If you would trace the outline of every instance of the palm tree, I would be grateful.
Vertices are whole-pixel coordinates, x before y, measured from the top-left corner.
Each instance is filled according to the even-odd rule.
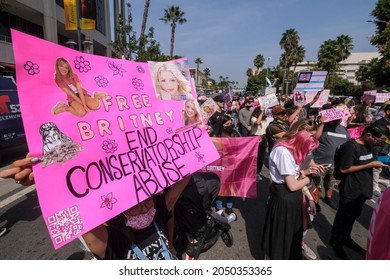
[[[209,68],[205,68],[203,71],[206,77],[206,88],[208,85],[208,79],[210,75],[210,69]]]
[[[329,39],[322,44],[318,52],[318,67],[325,70],[329,72],[328,84],[332,79],[332,77],[337,69],[338,65],[339,54],[339,50],[338,45],[336,40],[333,40]]]
[[[253,70],[250,68],[248,68],[246,72],[246,74],[249,78],[250,77],[253,75]]]
[[[175,35],[175,31],[177,24],[177,23],[182,24],[188,21],[184,18],[184,12],[180,10],[179,6],[172,6],[167,9],[164,9],[164,17],[159,19],[166,23],[170,22],[171,24],[171,38],[170,53],[170,57],[173,58],[174,43]]]
[[[343,61],[349,57],[350,55],[350,51],[353,50],[354,45],[351,37],[343,34],[337,37],[336,40],[339,50],[339,61]]]
[[[262,66],[263,67],[265,60],[263,55],[259,54],[258,54],[253,61],[254,65],[257,69],[257,75],[259,72],[259,70]]]
[[[196,83],[198,83],[198,79],[199,65],[203,63],[201,59],[202,58],[196,58],[195,61],[194,61],[197,66],[196,77]]]
[[[144,12],[142,21],[140,37],[139,38],[139,52],[141,52],[144,48],[144,36],[146,28],[147,19],[148,17],[148,13],[150,2],[150,0],[145,0]]]
[[[298,47],[300,38],[297,31],[293,28],[286,30],[282,35],[282,37],[279,44],[280,44],[281,49],[284,49],[284,64],[284,80],[288,80],[289,73],[289,69],[292,64],[291,57],[292,59],[292,53],[294,49]]]
[[[303,61],[305,57],[305,51],[304,47],[300,45],[292,51],[292,63],[294,66],[293,74],[295,71],[297,64]]]

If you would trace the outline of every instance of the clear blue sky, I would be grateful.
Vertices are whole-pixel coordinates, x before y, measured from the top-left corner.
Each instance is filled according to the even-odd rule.
[[[279,42],[284,31],[290,28],[296,29],[300,37],[300,43],[306,50],[306,56],[305,60],[316,61],[319,47],[325,40],[333,39],[342,34],[348,35],[353,38],[354,47],[353,52],[369,52],[376,51],[375,47],[370,44],[369,39],[375,32],[376,25],[365,21],[371,19],[370,13],[375,8],[376,0],[228,0],[151,0],[147,25],[147,29],[152,25],[155,29],[155,38],[161,45],[161,49],[165,54],[169,54],[171,29],[170,24],[166,24],[159,19],[163,16],[165,9],[173,5],[178,6],[185,13],[186,23],[176,27],[174,54],[185,56],[189,59],[190,67],[196,67],[194,62],[195,58],[200,57],[204,63],[199,66],[202,71],[206,67],[211,70],[211,77],[218,81],[219,76],[229,77],[229,80],[238,81],[240,87],[245,86],[247,81],[246,72],[247,68],[254,68],[253,60],[257,54],[262,54],[265,58],[267,66],[267,58],[271,56],[270,67],[278,65],[281,52]],[[126,1],[132,4],[133,26],[139,37],[145,1],[141,0]]]

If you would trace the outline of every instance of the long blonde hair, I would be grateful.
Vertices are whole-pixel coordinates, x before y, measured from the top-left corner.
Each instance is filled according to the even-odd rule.
[[[161,72],[166,71],[171,72],[172,74],[178,82],[178,92],[181,93],[190,93],[191,89],[188,81],[183,74],[179,71],[178,66],[174,65],[176,64],[172,62],[159,62],[155,64],[154,69],[155,69],[154,74],[154,80],[157,93],[162,91],[161,85],[160,87],[161,79],[160,81],[161,73]]]
[[[58,82],[63,80],[63,78],[59,70],[59,64],[61,63],[65,63],[68,67],[68,72],[66,76],[67,79],[74,81],[74,73],[70,64],[67,60],[62,57],[58,57],[55,64],[55,80],[58,81]]]

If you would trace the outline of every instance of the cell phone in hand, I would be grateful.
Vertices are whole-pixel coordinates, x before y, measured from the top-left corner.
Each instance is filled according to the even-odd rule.
[[[321,166],[328,168],[329,168],[333,165],[331,164],[324,164]]]

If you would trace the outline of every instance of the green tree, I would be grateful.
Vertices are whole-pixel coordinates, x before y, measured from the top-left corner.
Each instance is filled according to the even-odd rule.
[[[202,58],[196,58],[195,61],[194,61],[197,66],[196,73],[196,83],[200,82],[198,81],[199,65],[203,63],[201,59]]]
[[[144,36],[144,46],[142,50],[138,52],[138,54],[136,60],[139,61],[166,61],[170,59],[167,55],[163,54],[160,47],[160,43],[157,42],[154,38],[154,28],[150,26],[148,34]]]
[[[293,64],[293,54],[295,49],[298,48],[300,38],[297,31],[295,29],[291,28],[292,29],[287,29],[282,35],[282,37],[279,43],[280,47],[284,50],[284,52],[281,57],[281,62],[283,66],[284,64],[284,73],[283,80],[288,80],[289,76],[289,70],[290,68]]]
[[[300,45],[294,49],[293,50],[291,55],[291,59],[292,65],[294,65],[293,73],[295,73],[295,70],[298,63],[303,62],[303,61],[305,57],[305,48],[302,46]]]
[[[339,53],[338,62],[343,61],[349,57],[351,53],[349,52],[352,51],[354,46],[353,43],[352,39],[350,36],[342,34],[336,38],[336,41],[339,49]]]
[[[339,49],[337,43],[337,41],[329,39],[324,42],[320,47],[319,51],[318,52],[318,67],[322,69],[328,71],[329,74],[333,73],[337,70],[339,58]]]
[[[262,66],[263,67],[265,60],[263,55],[259,54],[258,54],[253,61],[254,66],[257,68],[257,73],[259,73],[259,70]]]
[[[207,79],[202,81],[202,87],[203,85],[206,89],[207,88],[210,75],[211,72],[209,68],[205,68],[204,70],[203,68],[203,72],[206,77],[206,78]],[[205,83],[205,84],[203,83],[204,81]]]
[[[159,19],[166,23],[170,23],[171,25],[171,36],[170,53],[170,57],[173,58],[174,43],[175,37],[175,32],[177,24],[182,24],[188,21],[184,18],[184,12],[180,10],[179,6],[172,6],[167,9],[164,9],[164,16]]]
[[[118,24],[115,29],[116,39],[110,43],[114,50],[114,57],[120,58],[124,58],[129,60],[133,60],[133,54],[136,54],[138,47],[138,43],[136,38],[136,34],[133,29],[132,22],[131,4],[127,3],[128,13],[128,17],[126,21],[123,14],[119,16]]]
[[[377,27],[375,35],[371,39],[371,44],[377,47],[381,55],[381,58],[372,60],[371,61],[368,66],[365,70],[369,74],[365,76],[365,83],[370,82],[374,84],[376,88],[385,88],[389,91],[390,87],[390,18],[390,0],[378,0],[374,9],[371,13],[372,16],[376,18],[374,21]],[[357,74],[357,79],[363,79],[363,75],[360,73]]]
[[[140,37],[139,38],[139,52],[141,52],[144,48],[145,43],[144,39],[146,27],[147,20],[148,16],[148,12],[150,4],[150,0],[145,0],[144,12],[142,20]]]
[[[248,68],[246,72],[247,77],[251,77],[253,74],[253,70],[250,68]]]
[[[203,71],[203,73],[204,73],[206,77],[206,82],[205,80],[206,84],[206,89],[208,85],[208,81],[211,74],[211,72],[209,68],[205,68]],[[203,83],[202,84],[203,86]]]

